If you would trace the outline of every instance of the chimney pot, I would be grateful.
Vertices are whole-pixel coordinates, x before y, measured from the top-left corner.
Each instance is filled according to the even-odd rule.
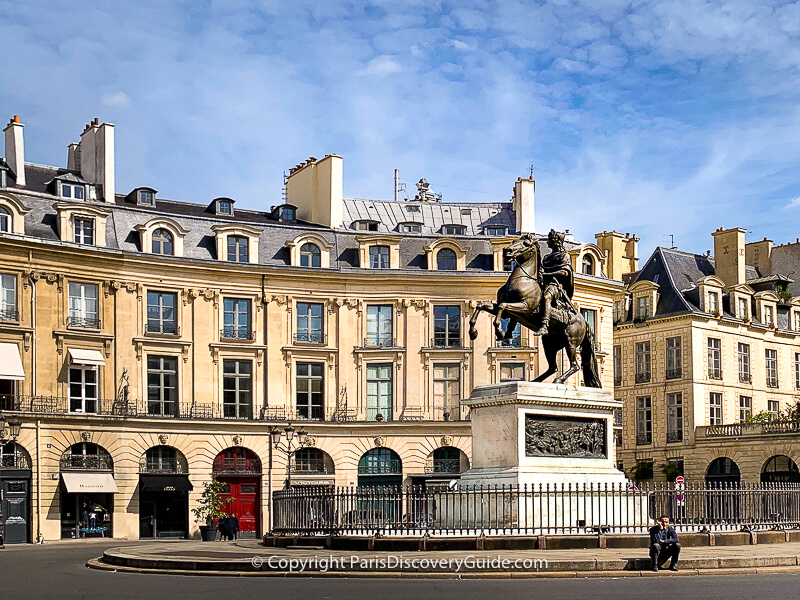
[[[14,123],[18,123],[20,122],[19,117],[20,116],[15,114],[13,117],[13,121]]]

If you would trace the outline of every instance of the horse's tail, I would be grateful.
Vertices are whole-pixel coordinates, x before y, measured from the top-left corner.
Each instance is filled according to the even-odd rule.
[[[585,387],[592,387],[601,388],[602,386],[598,372],[596,357],[594,349],[594,336],[592,331],[587,327],[586,333],[580,347],[582,368]]]

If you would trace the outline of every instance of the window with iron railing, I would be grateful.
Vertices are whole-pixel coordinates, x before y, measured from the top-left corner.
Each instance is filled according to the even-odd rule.
[[[640,383],[649,382],[651,378],[651,363],[650,344],[649,340],[644,342],[635,343],[635,362],[636,368],[635,379],[636,383]]]
[[[775,388],[779,387],[778,380],[778,357],[777,350],[773,349],[765,349],[766,375],[766,387]]]
[[[439,305],[434,307],[434,337],[432,341],[432,347],[461,347],[461,311],[459,306],[445,306]]]
[[[678,379],[682,377],[682,342],[681,337],[672,337],[666,339],[666,379]]]
[[[622,383],[622,357],[621,346],[618,345],[613,347],[613,367],[614,385],[619,387]]]
[[[367,365],[367,393],[366,416],[367,420],[389,421],[393,420],[393,366],[391,363]]]
[[[254,333],[251,326],[251,301],[248,299],[236,298],[225,298],[223,304],[223,328],[221,334],[222,338],[229,339],[250,340],[254,339]]]
[[[296,418],[314,420],[324,420],[324,398],[323,363],[314,363],[298,362],[296,366]]]
[[[442,408],[442,410],[448,413],[448,420],[451,415],[459,414],[460,404],[460,364],[456,363],[435,363],[433,371],[433,381],[434,405]]]
[[[323,451],[315,448],[301,448],[294,452],[294,459],[291,463],[292,469],[294,473],[303,474],[326,474],[328,471],[325,464],[325,456]]]
[[[60,466],[61,470],[113,470],[113,460],[109,453],[104,449],[93,443],[79,443],[73,445],[62,454],[60,461]]]
[[[296,318],[297,329],[295,336],[295,341],[299,342],[318,343],[325,343],[324,327],[323,320],[324,306],[320,303],[298,302],[296,306],[297,313]]]
[[[652,444],[652,405],[650,396],[645,397],[640,397],[636,399],[636,437],[638,445]]]
[[[739,422],[746,422],[752,415],[752,397],[748,396],[739,396]]]
[[[712,426],[721,425],[723,421],[722,402],[722,393],[714,392],[709,393],[709,425]]]
[[[147,314],[146,333],[152,333],[172,335],[177,335],[179,332],[177,321],[177,294],[173,293],[153,291],[147,292]]]
[[[737,356],[739,376],[739,381],[742,383],[752,383],[750,352],[750,348],[749,344],[739,342],[737,345]]]
[[[147,374],[148,414],[162,416],[178,416],[178,390],[177,386],[178,378],[177,374],[178,358],[173,356],[165,356],[147,355]]]
[[[800,391],[800,353],[795,353],[794,357],[794,371],[795,389]]]
[[[395,341],[393,337],[393,309],[392,305],[369,305],[367,308],[367,336],[364,342],[364,346],[369,347],[391,347],[395,346]]]
[[[778,418],[780,411],[780,402],[777,400],[768,400],[767,403],[768,408],[768,412],[772,415],[773,420]]]
[[[100,329],[99,310],[99,290],[98,285],[78,282],[70,282],[68,286],[69,302],[69,313],[67,323],[68,326],[72,327],[96,329]]]
[[[682,393],[669,393],[667,396],[667,442],[679,442],[683,440],[683,426]]]
[[[223,409],[225,418],[244,419],[252,419],[252,360],[232,360],[224,359],[223,364]]]
[[[19,317],[17,307],[17,276],[9,274],[0,274],[0,321],[18,321]]]
[[[72,365],[69,369],[69,408],[70,412],[93,414],[98,412],[98,374],[97,367],[93,366],[88,366]]]
[[[184,469],[182,464],[177,457],[177,452],[174,448],[167,446],[158,446],[150,448],[146,451],[144,459],[140,464],[140,473],[174,474],[183,473]]]

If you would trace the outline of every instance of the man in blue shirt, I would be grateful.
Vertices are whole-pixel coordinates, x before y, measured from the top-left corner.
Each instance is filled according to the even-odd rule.
[[[660,565],[671,559],[668,569],[672,571],[678,571],[677,564],[680,552],[680,544],[675,528],[669,525],[669,518],[665,515],[658,518],[658,525],[649,529],[650,539],[650,556],[652,563],[652,572],[658,572]]]

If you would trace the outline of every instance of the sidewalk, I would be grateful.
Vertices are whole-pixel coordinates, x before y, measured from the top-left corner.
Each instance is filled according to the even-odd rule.
[[[411,552],[396,553],[335,551],[313,548],[266,548],[256,540],[229,542],[187,542],[112,548],[87,565],[93,568],[120,571],[199,575],[341,577],[442,577],[453,578],[476,577],[579,577],[672,576],[710,574],[755,573],[794,570],[800,572],[800,543],[736,546],[682,548],[678,573],[667,571],[651,572],[646,549],[629,549]]]

